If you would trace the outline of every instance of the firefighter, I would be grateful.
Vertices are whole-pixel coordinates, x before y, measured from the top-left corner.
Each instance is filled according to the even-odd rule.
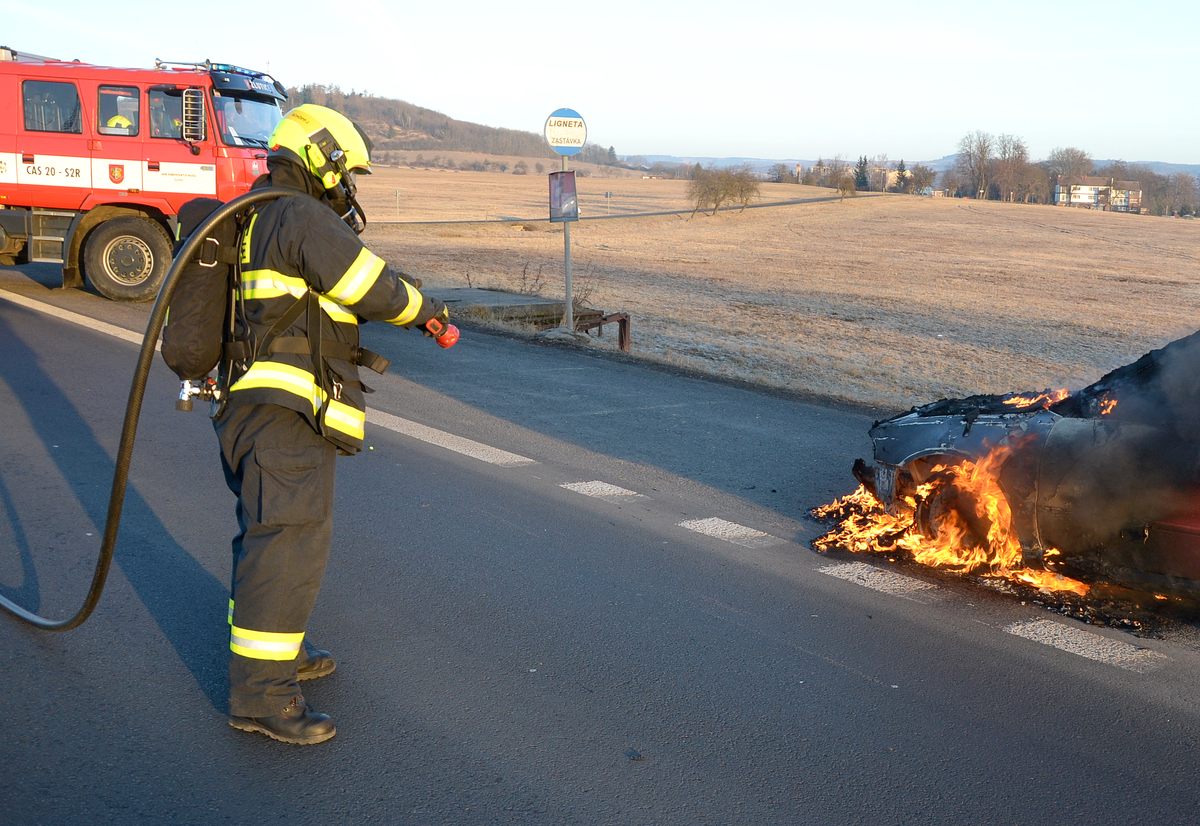
[[[120,114],[116,114],[109,118],[105,124],[107,129],[123,130],[127,133],[132,132],[133,126],[133,122],[128,118]]]
[[[383,371],[384,359],[359,347],[358,320],[384,321],[401,327],[440,328],[449,315],[442,303],[419,292],[419,282],[393,269],[357,238],[365,223],[355,197],[354,175],[370,172],[369,143],[357,125],[336,111],[309,103],[290,111],[270,135],[267,174],[254,185],[292,189],[303,195],[272,200],[252,213],[242,237],[239,329],[254,348],[244,360],[231,364],[221,378],[228,390],[226,406],[214,421],[227,485],[237,497],[238,533],[233,542],[232,591],[228,617],[231,633],[229,725],[293,744],[318,743],[335,736],[334,721],[308,707],[297,683],[330,674],[336,666],[330,654],[310,645],[304,635],[330,553],[335,455],[356,453],[362,447],[365,409],[360,365]]]

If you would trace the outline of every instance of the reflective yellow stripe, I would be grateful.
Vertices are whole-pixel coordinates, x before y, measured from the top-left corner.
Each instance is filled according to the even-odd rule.
[[[230,392],[252,389],[275,389],[293,394],[311,403],[314,415],[318,413],[326,396],[325,392],[317,385],[314,376],[304,369],[277,362],[267,361],[258,361],[253,363],[244,375],[230,388]],[[323,415],[325,425],[360,441],[365,437],[365,412],[338,400],[331,400]]]
[[[231,638],[230,647],[233,652],[249,658],[267,660],[283,661],[295,659],[298,655],[305,635],[304,632],[293,633],[269,632],[241,628],[235,625],[231,629]]]
[[[360,301],[376,282],[385,265],[383,260],[364,247],[342,277],[327,293],[329,297],[343,305],[352,305]]]
[[[388,320],[388,323],[399,325],[404,325],[409,323],[418,315],[423,303],[423,297],[419,291],[406,281],[401,280],[407,292],[408,303],[404,311],[394,318]]]
[[[365,433],[365,412],[336,400],[330,400],[329,405],[325,413],[325,421],[326,425],[353,437],[358,440],[363,440]]]
[[[274,270],[262,269],[260,270],[247,270],[242,273],[241,296],[246,300],[275,298],[289,295],[300,299],[309,289],[307,284],[302,278],[285,275]]]
[[[241,256],[240,262],[244,265],[251,263],[250,252],[251,236],[258,217],[258,212],[253,213],[249,224],[242,237]]]
[[[289,295],[297,299],[302,298],[309,289],[308,284],[302,278],[285,275],[277,271],[266,269],[243,271],[240,296],[247,300],[280,298]],[[339,303],[322,295],[318,295],[319,306],[335,322],[358,325],[357,316],[343,308]]]
[[[358,321],[357,316],[352,312],[347,311],[338,303],[323,296],[318,296],[321,309],[335,322],[357,325]]]
[[[313,413],[317,413],[324,399],[324,391],[317,385],[313,374],[301,368],[278,362],[262,360],[253,363],[244,375],[230,388],[230,393],[241,390],[267,388],[280,390],[298,396],[311,404]]]
[[[234,605],[234,601],[232,597],[229,600],[228,609],[228,613],[227,620],[228,624],[232,626],[233,620]]]

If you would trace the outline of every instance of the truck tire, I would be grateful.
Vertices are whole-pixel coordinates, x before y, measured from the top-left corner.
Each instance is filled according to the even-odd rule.
[[[112,300],[139,302],[151,300],[156,296],[164,276],[171,262],[172,248],[168,234],[162,226],[150,219],[128,216],[113,219],[100,224],[88,235],[83,252],[83,269],[88,282],[101,294]]]

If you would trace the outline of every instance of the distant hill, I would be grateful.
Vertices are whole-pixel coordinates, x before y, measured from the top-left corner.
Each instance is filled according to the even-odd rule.
[[[475,152],[492,155],[553,159],[558,157],[547,145],[543,135],[527,131],[493,127],[454,119],[442,113],[403,101],[318,85],[288,88],[289,105],[312,103],[328,106],[344,113],[364,128],[372,142],[374,151]],[[618,163],[615,151],[588,144],[575,160],[588,163],[613,164]]]
[[[1123,161],[1129,166],[1144,167],[1157,174],[1167,176],[1179,173],[1186,173],[1200,178],[1200,164],[1184,164],[1156,161]],[[1092,164],[1099,169],[1118,161],[1110,159],[1105,160],[1094,159]]]
[[[318,85],[288,88],[289,104],[314,103],[331,107],[343,113],[361,125],[371,139],[375,149],[415,150],[474,151],[500,155],[513,155],[543,158],[555,156],[541,136],[531,132],[490,127],[454,119],[441,113],[399,100],[380,97]]]

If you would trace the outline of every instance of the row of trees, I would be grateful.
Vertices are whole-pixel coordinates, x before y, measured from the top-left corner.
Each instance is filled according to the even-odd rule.
[[[1052,203],[1056,184],[1089,176],[1096,176],[1117,181],[1137,181],[1142,193],[1142,209],[1157,215],[1192,215],[1200,208],[1200,187],[1195,176],[1185,173],[1161,175],[1144,166],[1117,161],[1098,168],[1087,152],[1075,147],[1054,148],[1044,161],[1032,162],[1024,139],[1006,134],[994,136],[979,130],[965,135],[960,142],[956,165],[943,174],[941,186],[952,194],[967,197],[1035,203]]]
[[[1144,166],[1117,161],[1098,167],[1085,151],[1075,147],[1055,148],[1044,161],[1031,161],[1027,144],[1019,137],[1007,134],[995,136],[978,130],[962,137],[954,166],[939,174],[925,163],[906,167],[904,160],[892,164],[885,155],[861,156],[853,166],[838,156],[830,160],[820,159],[798,178],[783,165],[772,167],[767,176],[769,180],[796,182],[845,190],[844,180],[849,176],[856,191],[922,192],[935,186],[954,196],[1035,203],[1052,203],[1058,182],[1096,175],[1118,181],[1137,181],[1142,193],[1142,209],[1154,215],[1200,215],[1200,183],[1195,176],[1185,173],[1161,175]]]
[[[897,164],[890,163],[886,155],[877,155],[872,158],[862,155],[853,166],[838,156],[829,160],[820,158],[798,178],[793,171],[789,176],[782,175],[782,165],[774,166],[768,176],[769,180],[785,182],[789,181],[846,190],[845,180],[849,178],[852,184],[852,191],[885,191],[909,193],[924,192],[934,184],[937,174],[935,170],[925,164],[915,164],[909,169],[902,158]]]
[[[1092,163],[1086,152],[1073,147],[1056,148],[1045,162],[1031,162],[1027,145],[1021,138],[1007,134],[996,136],[977,130],[961,138],[955,167],[943,173],[942,186],[956,196],[1033,203],[1048,203],[1052,201],[1054,184],[1060,179],[1081,177],[1092,173]]]

